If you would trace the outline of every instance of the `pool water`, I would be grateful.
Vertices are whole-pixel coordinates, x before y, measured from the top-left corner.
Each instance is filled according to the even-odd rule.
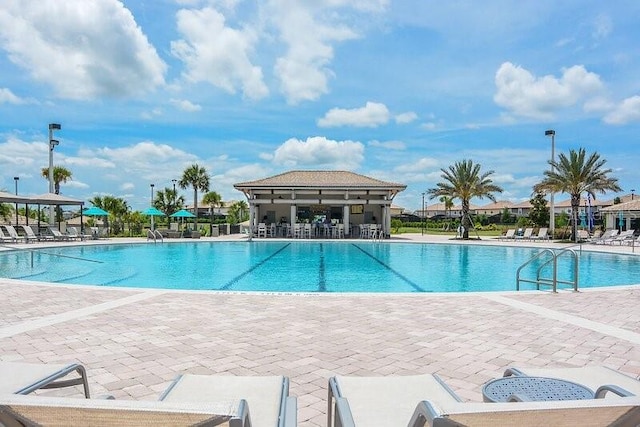
[[[32,268],[30,252],[24,251],[0,252],[0,277],[60,283],[149,288],[279,292],[459,292],[516,290],[516,269],[542,250],[535,248],[446,244],[355,242],[221,242],[124,244],[51,248],[34,251]],[[582,251],[579,260],[579,288],[640,284],[640,257]],[[572,279],[572,269],[569,256],[559,259],[558,280]],[[538,267],[547,258],[541,257],[542,261],[534,262],[523,270],[522,278],[534,278]],[[522,284],[521,289],[535,289],[534,284]],[[550,277],[549,267],[544,275]],[[62,253],[65,257],[51,256]]]

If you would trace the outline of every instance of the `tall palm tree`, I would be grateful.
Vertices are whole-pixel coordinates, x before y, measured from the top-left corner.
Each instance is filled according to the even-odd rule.
[[[596,193],[604,194],[608,191],[622,191],[618,184],[618,179],[607,176],[613,171],[609,169],[603,169],[606,162],[596,151],[588,156],[584,148],[577,150],[570,150],[568,156],[563,153],[559,154],[557,161],[553,160],[548,162],[551,166],[551,170],[544,171],[544,179],[533,187],[533,191],[546,193],[553,192],[567,193],[571,196],[572,219],[572,239],[577,242],[577,219],[582,193],[586,192],[596,199]]]
[[[444,181],[437,183],[435,188],[428,189],[427,192],[431,199],[442,196],[450,197],[452,200],[457,198],[461,200],[462,210],[462,226],[464,227],[463,238],[468,239],[470,234],[468,234],[471,224],[470,213],[470,199],[476,197],[481,199],[485,197],[495,202],[494,192],[503,192],[502,188],[494,184],[489,177],[495,172],[491,170],[481,174],[481,166],[478,164],[474,164],[472,160],[463,160],[452,165],[447,169],[441,169],[442,173],[441,177]]]
[[[232,224],[236,224],[245,221],[248,217],[248,213],[249,209],[248,205],[246,201],[239,201],[235,202],[229,206],[228,215],[228,221]]]
[[[53,172],[54,190],[55,194],[60,194],[60,187],[61,183],[65,183],[72,178],[72,172],[64,167],[60,166],[53,166]],[[49,175],[49,171],[48,167],[41,169],[42,177],[48,180]]]
[[[178,183],[181,189],[185,189],[191,186],[194,192],[194,201],[195,227],[197,227],[198,215],[198,207],[197,200],[198,190],[203,191],[209,191],[210,182],[208,173],[205,168],[200,166],[197,164],[193,164],[185,169],[181,178]]]
[[[165,213],[171,219],[170,215],[176,212],[184,207],[185,200],[183,196],[177,196],[177,191],[171,188],[167,187],[163,190],[157,191],[155,199],[152,202],[153,206],[158,209]]]
[[[125,218],[130,209],[130,208],[126,200],[108,195],[102,197],[96,196],[88,201],[94,205],[110,213],[105,220],[105,227],[111,232],[117,234],[124,229]]]

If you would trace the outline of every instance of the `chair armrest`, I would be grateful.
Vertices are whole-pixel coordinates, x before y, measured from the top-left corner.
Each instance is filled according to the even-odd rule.
[[[337,419],[333,422],[337,422],[336,424],[341,427],[355,427],[355,423],[351,412],[350,407],[346,398],[336,397],[335,402],[336,409],[334,417]]]
[[[280,420],[279,426],[284,427],[297,427],[297,398],[293,396],[288,396],[285,401],[285,405],[284,418]]]
[[[611,392],[619,396],[624,397],[636,396],[634,394],[621,387],[615,385],[607,384],[608,385],[603,385],[599,387],[596,391],[595,395],[595,399],[604,398],[607,392]]]
[[[408,427],[423,427],[426,425],[432,426],[434,421],[439,415],[439,413],[433,406],[430,401],[422,401],[418,403],[409,422]]]

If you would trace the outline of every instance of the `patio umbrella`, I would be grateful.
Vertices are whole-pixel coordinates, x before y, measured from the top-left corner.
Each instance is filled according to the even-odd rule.
[[[151,229],[153,232],[154,228],[154,217],[157,216],[166,216],[164,215],[166,214],[154,207],[151,207],[146,209],[146,210],[141,213],[144,215],[146,215],[151,217]]]
[[[584,229],[587,226],[585,213],[584,212],[580,212],[579,214],[580,222],[580,227]]]
[[[110,214],[106,211],[96,206],[92,206],[92,207],[82,211],[82,215],[89,216],[95,216],[104,217],[109,215]],[[105,224],[103,217],[103,228]],[[83,226],[81,223],[81,230],[83,230]]]
[[[184,218],[195,218],[195,215],[188,211],[184,209],[182,209],[170,215],[171,217],[176,218],[181,218],[181,222],[182,220],[183,222]],[[196,228],[195,224],[194,226],[194,230]]]

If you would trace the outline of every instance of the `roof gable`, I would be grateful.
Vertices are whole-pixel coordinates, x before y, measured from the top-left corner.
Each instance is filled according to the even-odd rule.
[[[406,188],[406,185],[397,183],[387,182],[348,171],[324,171],[312,170],[310,171],[292,171],[258,180],[245,182],[234,184],[235,189],[254,188],[385,188],[402,190]]]

